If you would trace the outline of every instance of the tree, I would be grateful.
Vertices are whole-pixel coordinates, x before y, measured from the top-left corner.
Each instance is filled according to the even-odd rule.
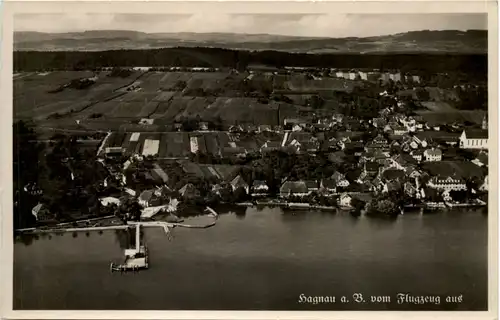
[[[240,187],[235,190],[234,190],[232,199],[234,203],[243,202],[247,200],[248,200],[248,195],[246,191],[243,187]]]
[[[462,203],[467,201],[469,195],[467,191],[463,191],[452,190],[449,194],[452,199],[454,200]]]
[[[365,208],[366,204],[365,202],[355,197],[351,199],[351,205],[354,209],[356,212],[360,212]]]
[[[388,199],[382,198],[378,199],[374,198],[368,205],[366,214],[370,216],[394,217],[400,214],[400,208],[392,201]]]

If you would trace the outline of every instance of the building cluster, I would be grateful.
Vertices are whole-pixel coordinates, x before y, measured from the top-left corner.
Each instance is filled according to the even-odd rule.
[[[338,114],[313,124],[297,119],[285,119],[282,127],[273,127],[266,125],[256,126],[234,125],[228,134],[233,137],[226,147],[221,148],[219,157],[231,159],[244,159],[250,155],[259,154],[263,157],[267,153],[279,150],[286,151],[288,155],[303,154],[314,156],[320,154],[327,155],[335,173],[320,179],[296,180],[283,176],[277,195],[282,201],[293,202],[310,201],[318,196],[334,198],[336,203],[343,207],[350,206],[352,199],[367,200],[374,196],[396,192],[414,201],[426,203],[462,203],[473,200],[485,204],[488,190],[488,131],[486,117],[480,127],[472,128],[460,124],[449,126],[430,123],[419,116],[408,116],[394,112],[382,114],[368,122]],[[202,193],[198,186],[188,182],[177,190],[169,184],[168,174],[156,164],[147,174],[150,179],[157,182],[157,188],[138,192],[129,189],[128,194],[135,195],[144,208],[163,205],[170,194],[177,193],[181,200],[197,199]],[[247,181],[236,170],[234,175],[223,178],[214,166],[204,164],[204,170],[211,173],[215,180],[210,185],[210,193],[219,197],[224,190],[234,193],[238,190],[251,198],[270,197],[270,187],[266,181],[260,180]],[[237,138],[250,132],[256,136],[274,133],[275,137],[253,147],[241,143]],[[190,151],[194,154],[200,153],[199,140],[204,138],[200,136],[190,137]],[[134,161],[138,161],[152,153],[135,155],[123,165],[125,169]],[[156,143],[145,143],[144,149],[152,148],[157,149]],[[109,148],[105,151],[110,157],[115,150]],[[127,181],[121,173],[123,186],[127,188]]]

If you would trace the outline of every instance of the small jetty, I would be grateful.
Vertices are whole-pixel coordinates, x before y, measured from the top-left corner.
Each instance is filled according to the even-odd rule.
[[[126,249],[124,253],[125,253],[125,259],[123,264],[115,264],[111,261],[110,268],[110,272],[118,271],[122,272],[131,271],[137,271],[145,269],[148,269],[149,265],[148,260],[148,251],[146,246],[140,244],[140,224],[136,224],[136,244],[135,248]]]

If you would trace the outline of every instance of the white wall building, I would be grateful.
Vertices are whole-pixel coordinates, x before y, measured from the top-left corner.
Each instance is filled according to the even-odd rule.
[[[429,187],[440,190],[447,190],[449,191],[454,190],[458,191],[463,190],[467,190],[467,188],[464,180],[459,178],[449,177],[433,177],[433,178],[429,180],[428,185]]]
[[[488,149],[488,131],[483,129],[479,130],[464,130],[459,138],[460,148],[467,149]]]
[[[433,162],[436,161],[441,161],[442,159],[442,152],[440,149],[436,148],[433,148],[425,150],[423,156],[424,154],[425,161]]]

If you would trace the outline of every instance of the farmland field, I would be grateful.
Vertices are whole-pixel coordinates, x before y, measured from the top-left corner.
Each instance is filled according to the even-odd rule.
[[[449,104],[445,102],[440,102],[428,101],[426,102],[421,102],[422,106],[423,106],[431,111],[438,112],[452,112],[456,110],[455,108],[454,108]]]
[[[138,117],[148,117],[154,113],[158,107],[159,106],[159,102],[155,101],[151,101],[144,104],[143,102],[143,107],[142,107],[140,112],[138,113]]]
[[[238,123],[276,125],[282,122],[283,118],[297,116],[296,105],[274,102],[259,101],[255,98],[235,96],[240,94],[236,90],[247,73],[211,72],[149,72],[135,71],[127,78],[108,77],[109,72],[99,72],[95,84],[85,89],[76,89],[66,88],[58,92],[48,93],[73,80],[93,76],[93,72],[68,72],[53,72],[42,75],[35,73],[18,74],[14,80],[14,114],[17,119],[31,119],[40,124],[50,123],[58,127],[74,126],[75,120],[86,123],[86,129],[104,130],[121,128],[128,131],[135,129],[128,124],[124,123],[125,129],[115,123],[113,119],[129,122],[137,121],[146,117],[157,120],[164,125],[172,125],[174,121],[189,117],[199,117],[205,121],[217,121],[221,119],[224,125],[230,125]],[[220,96],[182,96],[181,91],[164,91],[173,89],[179,81],[185,81],[188,88],[221,89]],[[290,76],[280,76],[277,81],[284,85],[286,81],[293,83],[300,80],[287,80]],[[273,75],[259,77],[254,81],[275,81]],[[231,97],[224,96],[225,92],[231,93]],[[138,88],[128,87],[134,83]],[[106,126],[106,121],[110,121],[110,127]],[[151,131],[152,127],[143,129]],[[129,92],[127,88],[134,89]]]
[[[177,120],[178,120],[182,117],[189,117],[199,115],[201,116],[204,112],[207,106],[210,105],[211,101],[213,101],[216,99],[209,99],[197,97],[189,99],[186,96],[182,98],[186,98],[187,102],[186,107],[183,111],[177,114],[176,119]]]
[[[166,110],[163,114],[161,114],[157,112],[151,117],[154,118],[160,118],[164,120],[172,121],[173,122],[178,114],[184,111],[187,108],[189,101],[193,98],[189,97],[175,97],[170,101]]]
[[[132,75],[130,79],[119,79],[106,77],[101,75],[95,84],[88,88],[79,90],[78,89],[66,88],[55,93],[55,90],[73,80],[92,76],[93,72],[81,72],[68,71],[64,72],[53,72],[43,75],[33,73],[15,78],[13,82],[14,112],[14,116],[18,118],[32,118],[37,121],[45,120],[49,116],[55,113],[64,114],[72,111],[76,112],[91,103],[103,100],[114,95],[113,91],[131,81]],[[138,73],[132,76],[138,76]]]
[[[264,124],[277,125],[278,105],[274,103],[266,104],[262,104],[251,98],[222,98],[217,98],[215,102],[209,105],[201,116],[202,119],[213,120],[219,117],[226,123],[230,124],[243,123]]]
[[[331,78],[323,78],[320,80],[314,80],[308,79],[303,75],[293,75],[286,81],[284,85],[287,89],[295,91],[303,91],[328,90],[351,91],[357,85],[356,81],[347,80],[343,79]]]

